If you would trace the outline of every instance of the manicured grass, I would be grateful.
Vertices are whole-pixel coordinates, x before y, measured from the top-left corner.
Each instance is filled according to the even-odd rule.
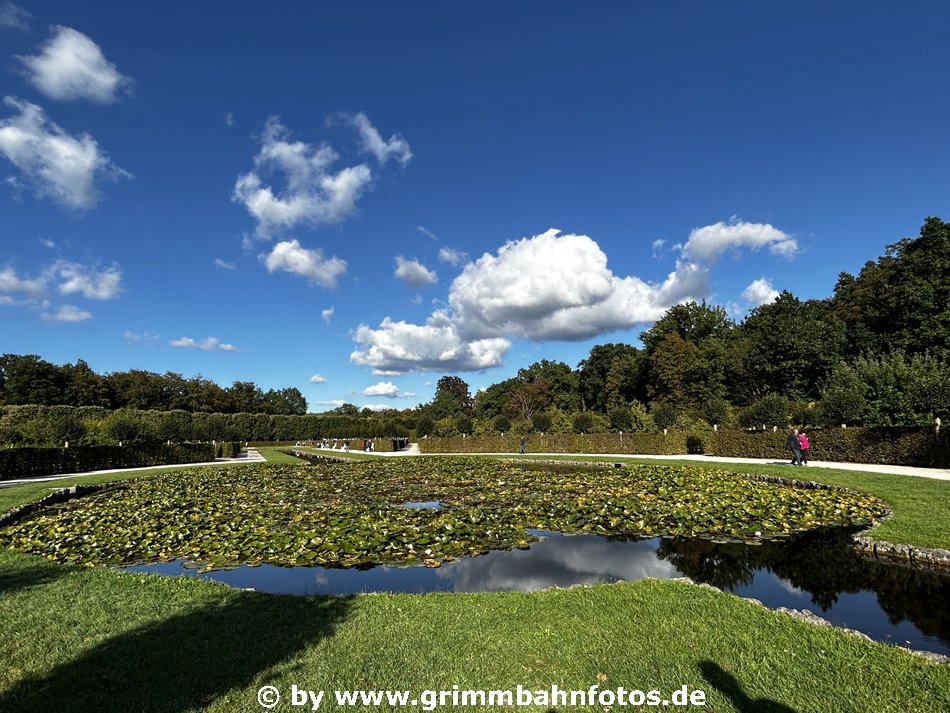
[[[504,459],[557,460],[636,463],[641,464],[674,464],[711,470],[770,475],[842,486],[873,495],[887,502],[893,508],[893,517],[867,534],[874,539],[922,547],[950,549],[950,481],[911,476],[824,468],[796,468],[780,465],[703,462],[683,460],[665,460],[592,456],[509,456]]]
[[[731,596],[679,582],[650,581],[524,594],[363,595],[352,597],[282,597],[239,591],[200,581],[54,565],[27,555],[1,552],[0,567],[0,709],[11,711],[64,710],[137,711],[260,711],[255,694],[261,685],[275,685],[285,699],[277,710],[286,710],[291,685],[329,691],[353,688],[411,690],[494,689],[537,688],[586,689],[593,685],[672,691],[684,685],[706,691],[708,711],[933,711],[950,709],[950,670],[895,649],[799,622]],[[557,710],[605,710],[600,705],[592,708],[553,706]],[[521,710],[546,711],[552,706],[531,706]],[[321,710],[340,710],[329,700]],[[386,705],[371,710],[400,710]]]
[[[291,455],[280,451],[273,447],[255,447],[256,450],[264,457],[267,462],[274,463],[292,463],[301,464],[305,462],[300,459],[296,458]]]

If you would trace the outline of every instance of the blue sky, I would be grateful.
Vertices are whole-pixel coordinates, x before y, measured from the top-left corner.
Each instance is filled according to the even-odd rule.
[[[803,298],[829,296],[841,270],[854,272],[900,237],[916,235],[925,215],[950,216],[949,54],[944,37],[950,13],[945,3],[478,3],[236,3],[0,2],[0,349],[62,363],[82,358],[100,373],[133,368],[204,375],[222,384],[251,379],[264,388],[299,387],[315,412],[341,402],[402,408],[430,400],[438,377],[457,373],[476,389],[501,380],[540,358],[576,365],[596,343],[630,342],[671,304],[694,297],[726,306],[737,319],[784,288]]]

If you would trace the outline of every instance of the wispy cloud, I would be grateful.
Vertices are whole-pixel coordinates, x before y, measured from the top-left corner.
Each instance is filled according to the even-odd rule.
[[[221,269],[230,270],[235,270],[237,266],[235,262],[229,262],[219,258],[216,258],[214,261],[215,266]]]
[[[55,312],[50,313],[44,312],[41,316],[48,321],[67,322],[80,322],[90,319],[93,315],[89,312],[81,309],[72,305],[61,305]]]
[[[159,344],[160,340],[160,335],[153,333],[147,331],[141,334],[128,330],[123,333],[123,337],[126,343],[133,344],[139,344],[155,346]]]
[[[438,236],[423,226],[421,225],[417,225],[416,230],[423,235],[433,240],[439,240]]]
[[[439,253],[439,260],[453,266],[458,266],[468,259],[467,253],[447,247],[441,247]]]
[[[132,177],[129,173],[116,166],[100,148],[96,141],[89,135],[73,136],[48,119],[42,109],[37,105],[8,96],[4,98],[4,104],[18,112],[0,121],[0,154],[15,166],[36,197],[46,197],[67,208],[78,210],[87,210],[95,206],[100,198],[96,182]]]
[[[176,348],[183,348],[207,351],[217,350],[224,351],[238,351],[237,347],[228,343],[222,343],[219,338],[212,337],[208,337],[202,340],[196,340],[189,337],[184,337],[170,341],[169,346]]]
[[[323,320],[327,323],[329,323],[334,313],[334,307],[330,307],[321,311],[321,316]]]
[[[10,28],[20,30],[29,30],[29,21],[32,16],[28,11],[10,2],[5,2],[0,5],[0,28]]]
[[[381,165],[393,158],[405,166],[413,156],[408,142],[402,137],[395,134],[387,140],[383,140],[379,132],[371,123],[366,115],[361,112],[354,115],[347,115],[347,119],[359,132],[361,150],[373,155]]]

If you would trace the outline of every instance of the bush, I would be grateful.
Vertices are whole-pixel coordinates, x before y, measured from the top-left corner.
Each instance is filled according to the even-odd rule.
[[[511,421],[506,415],[500,415],[495,418],[493,423],[495,430],[501,433],[509,432],[511,429]]]
[[[784,429],[788,424],[788,406],[786,398],[779,394],[769,394],[759,399],[743,410],[740,419],[740,424],[747,427],[754,428],[760,426],[775,426]]]
[[[580,412],[575,414],[572,420],[572,426],[574,433],[581,434],[587,433],[591,430],[593,423],[593,416],[588,412]]]
[[[534,414],[531,419],[534,430],[538,432],[545,433],[551,431],[552,419],[550,414],[545,411],[541,411]]]
[[[651,415],[657,427],[661,429],[666,429],[672,427],[676,422],[679,414],[677,409],[671,404],[667,402],[657,402],[652,405]]]
[[[660,433],[541,434],[527,434],[527,452],[614,454],[637,454],[680,455],[686,453],[686,434],[672,432],[667,435]],[[519,436],[515,434],[446,438],[430,438],[419,442],[420,451],[424,453],[517,453]]]

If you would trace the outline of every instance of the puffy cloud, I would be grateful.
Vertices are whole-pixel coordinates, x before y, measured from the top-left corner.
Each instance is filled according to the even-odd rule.
[[[368,410],[376,412],[386,411],[393,408],[393,406],[389,404],[365,404],[361,407]]]
[[[215,266],[221,269],[230,270],[235,270],[237,266],[235,262],[229,262],[219,258],[216,258],[214,261]]]
[[[62,294],[70,294],[79,293],[88,299],[107,300],[115,298],[121,291],[121,271],[117,265],[101,271],[76,263],[64,261],[59,261],[53,265],[53,271],[61,282],[58,286],[58,291]]]
[[[314,405],[329,406],[336,408],[344,405],[346,402],[342,400],[336,399],[338,400],[332,400],[316,401]]]
[[[77,137],[68,134],[61,127],[50,121],[39,106],[5,96],[4,103],[19,113],[0,121],[0,154],[16,166],[37,197],[46,197],[63,206],[79,210],[92,208],[100,198],[95,181],[102,179],[116,180],[131,175],[113,164],[94,139],[87,134]]]
[[[398,135],[392,135],[388,141],[384,141],[378,131],[371,123],[366,115],[362,112],[346,117],[359,133],[361,150],[374,156],[380,164],[386,164],[390,158],[396,158],[404,167],[413,156],[408,143],[404,138]]]
[[[442,247],[439,252],[438,256],[440,261],[447,263],[453,266],[457,266],[464,262],[468,259],[468,255],[464,252],[447,247]]]
[[[231,200],[241,203],[256,220],[258,237],[269,237],[281,230],[300,225],[314,225],[340,221],[354,210],[356,202],[373,177],[369,167],[363,164],[344,168],[334,173],[329,169],[339,156],[328,144],[316,146],[299,141],[290,141],[288,132],[277,117],[272,116],[267,121],[262,137],[262,145],[254,160],[255,170],[237,177]],[[262,174],[277,172],[285,176],[285,186],[281,191],[263,183]]]
[[[0,27],[4,27],[21,30],[29,30],[29,19],[33,16],[28,11],[10,2],[6,2],[0,5]]]
[[[390,382],[378,382],[377,384],[367,387],[360,393],[365,396],[381,396],[389,398],[395,398],[400,394],[397,386]]]
[[[175,348],[184,348],[201,350],[206,351],[218,350],[225,351],[238,351],[237,347],[228,343],[222,343],[218,338],[212,337],[208,337],[202,340],[196,340],[189,337],[182,337],[182,338],[170,341],[169,345]]]
[[[435,272],[429,270],[416,259],[408,260],[401,256],[396,256],[395,261],[397,266],[394,275],[396,278],[400,279],[408,286],[416,288],[437,282],[437,276]]]
[[[25,67],[29,80],[42,93],[52,99],[63,100],[83,98],[102,103],[110,103],[116,100],[118,94],[129,89],[133,81],[119,73],[114,64],[106,60],[99,46],[84,34],[72,28],[57,25],[53,30],[53,35],[41,48],[39,55],[18,57]]]
[[[363,347],[352,352],[350,360],[359,365],[372,367],[375,374],[384,375],[397,375],[415,371],[439,370],[446,371],[467,371],[484,369],[500,365],[511,343],[507,340],[499,338],[463,340],[455,327],[444,312],[433,313],[425,325],[413,325],[403,321],[395,322],[386,317],[376,330],[361,324],[355,332],[354,341]]]
[[[72,305],[61,305],[55,312],[49,313],[43,312],[42,317],[48,321],[71,322],[77,322],[84,321],[92,317],[91,313],[81,309]]]
[[[45,247],[51,249],[55,249],[56,245],[55,241],[48,239],[42,239],[42,238],[38,241]]]
[[[334,313],[334,308],[330,307],[321,311],[321,316],[323,320],[327,323],[329,323]]]
[[[708,265],[713,263],[724,253],[742,248],[757,250],[766,247],[774,254],[789,258],[793,257],[798,251],[797,241],[791,236],[769,224],[751,223],[734,219],[728,223],[721,221],[711,225],[693,229],[686,243],[681,249],[683,259],[701,262]]]
[[[751,283],[742,291],[742,297],[751,308],[758,307],[772,302],[779,296],[779,292],[775,290],[770,281],[765,278],[758,278]]]
[[[618,277],[608,269],[606,256],[594,240],[584,235],[563,235],[552,229],[540,235],[506,243],[496,255],[488,254],[467,265],[451,286],[449,296],[454,321],[463,335],[475,338],[504,336],[543,340],[551,339],[578,340],[658,319],[669,306],[688,299],[701,297],[706,291],[707,271],[693,264],[681,263],[661,284],[650,284],[636,277]]]
[[[318,374],[315,374],[309,378],[310,383],[317,384],[322,384],[327,382],[326,378]]]
[[[321,249],[307,249],[302,247],[297,239],[292,240],[279,242],[265,258],[265,264],[269,272],[280,270],[306,277],[313,284],[318,284],[324,287],[335,287],[337,278],[346,272],[346,261],[335,257],[324,260]]]

